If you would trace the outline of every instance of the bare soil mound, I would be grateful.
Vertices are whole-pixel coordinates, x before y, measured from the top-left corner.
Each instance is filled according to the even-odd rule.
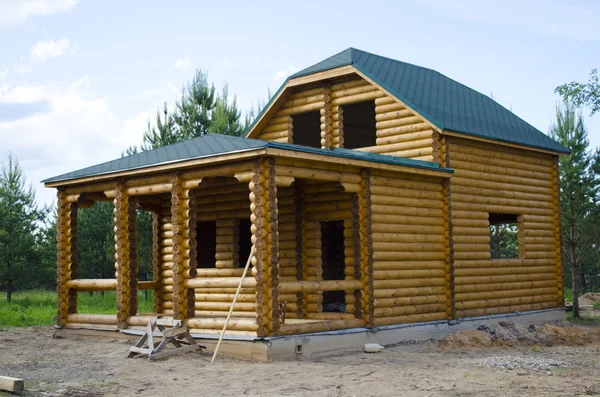
[[[497,346],[515,347],[520,346],[552,346],[556,345],[579,346],[600,342],[600,328],[587,327],[561,326],[546,324],[539,326],[533,325],[527,326],[508,321],[501,321],[497,324],[489,326],[485,325],[479,326],[477,330],[469,330],[456,332],[443,339],[440,343],[440,347],[448,349],[467,348],[483,348]]]
[[[579,305],[593,305],[597,303],[600,303],[600,293],[587,293],[579,297],[578,303],[579,301]]]

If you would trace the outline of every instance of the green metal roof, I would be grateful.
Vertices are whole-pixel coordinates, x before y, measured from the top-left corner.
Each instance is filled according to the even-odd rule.
[[[338,148],[331,150],[309,147],[300,145],[279,143],[254,139],[210,133],[199,137],[152,150],[131,155],[43,180],[42,183],[50,183],[133,170],[196,159],[268,148],[272,148],[359,160],[431,170],[449,172],[454,170],[439,167],[438,163],[401,158],[385,155]]]
[[[289,77],[291,79],[347,65],[351,65],[436,126],[441,129],[478,137],[564,153],[570,153],[567,149],[490,98],[472,89],[433,70],[373,54],[353,48],[348,48],[340,53],[324,60]]]

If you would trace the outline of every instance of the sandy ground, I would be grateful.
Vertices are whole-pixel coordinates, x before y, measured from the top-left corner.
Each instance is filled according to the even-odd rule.
[[[192,353],[152,363],[142,358],[126,359],[126,352],[134,340],[53,339],[52,327],[31,327],[0,332],[0,374],[26,379],[26,395],[55,396],[202,396],[206,395],[285,396],[501,396],[513,395],[532,396],[600,395],[600,341],[594,336],[592,343],[583,346],[499,347],[495,345],[488,348],[458,347],[452,343],[423,342],[390,346],[380,353],[349,352],[295,361],[265,363],[245,362],[220,356],[214,365],[209,365],[210,353]]]

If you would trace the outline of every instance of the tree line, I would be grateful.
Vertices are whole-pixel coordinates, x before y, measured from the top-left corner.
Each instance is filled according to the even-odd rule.
[[[591,116],[600,111],[600,88],[596,70],[592,70],[588,83],[571,82],[557,87],[554,91],[562,98],[556,109],[556,117],[549,131],[550,136],[570,150],[570,154],[559,159],[562,254],[565,286],[571,286],[574,292],[574,316],[578,315],[577,294],[600,288],[600,148],[591,149],[581,110],[587,106],[591,111]],[[13,291],[35,288],[49,289],[56,287],[56,227],[55,208],[36,204],[33,187],[28,183],[16,157],[10,153],[3,165],[0,177],[0,290],[4,291],[9,302]],[[209,132],[241,136],[265,103],[259,100],[243,117],[235,95],[230,98],[226,83],[219,92],[210,82],[206,72],[197,70],[191,81],[182,88],[181,96],[170,111],[166,103],[157,111],[155,120],[149,120],[140,145],[123,149],[123,155],[129,155],[197,137]],[[78,210],[79,275],[83,278],[112,278],[114,274],[114,254],[113,203],[99,202],[90,208]],[[152,242],[150,213],[138,210],[138,218],[140,280],[151,278],[151,250]],[[514,250],[516,245],[514,230],[496,230],[495,249]]]

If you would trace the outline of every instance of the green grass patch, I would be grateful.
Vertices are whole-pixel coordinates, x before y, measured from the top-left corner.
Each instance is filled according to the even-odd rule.
[[[28,326],[41,325],[51,325],[55,323],[53,318],[56,314],[57,306],[57,295],[55,291],[32,290],[14,293],[12,299],[11,304],[7,302],[4,296],[0,300],[0,327]],[[92,294],[84,292],[78,294],[78,312],[90,314],[116,314],[116,295],[114,291],[103,293],[95,292]],[[139,291],[138,296],[139,307],[138,312],[143,313],[152,312],[152,292],[148,290],[148,297],[147,299],[145,291]]]
[[[591,325],[600,326],[600,317],[582,317],[580,312],[580,317],[578,318],[573,318],[572,312],[567,312],[566,315],[566,320],[574,324],[581,325]]]

